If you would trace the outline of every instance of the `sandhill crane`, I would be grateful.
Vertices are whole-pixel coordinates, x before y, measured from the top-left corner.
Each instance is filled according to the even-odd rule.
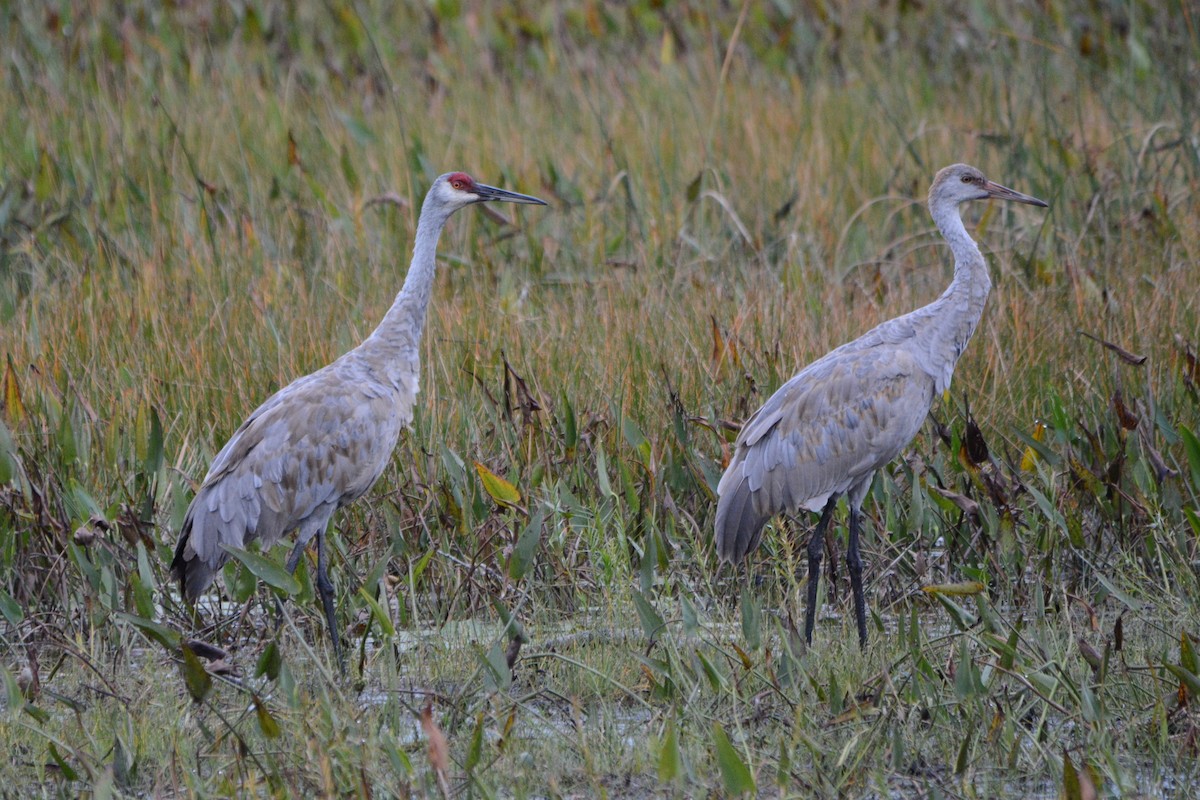
[[[954,368],[978,323],[991,285],[985,260],[964,226],[957,206],[967,201],[994,198],[1046,207],[1047,203],[990,181],[976,168],[958,163],[937,172],[927,200],[934,222],[954,252],[954,279],[938,299],[919,309],[883,323],[810,364],[785,383],[746,421],[735,443],[735,452],[719,483],[715,545],[721,560],[736,564],[759,546],[764,524],[775,514],[800,510],[820,511],[820,517],[808,545],[808,577],[805,637],[811,644],[824,535],[839,497],[846,495],[849,507],[848,571],[851,581],[860,646],[865,647],[867,636],[859,543],[860,509],[876,471],[894,459],[919,431],[935,398],[949,388]]]
[[[229,557],[223,546],[241,548],[256,540],[265,549],[294,531],[297,539],[285,566],[292,573],[309,541],[316,539],[318,589],[338,663],[344,669],[334,615],[333,589],[326,572],[325,531],[334,511],[363,495],[381,475],[404,427],[411,422],[419,381],[419,347],[436,268],[436,247],[444,224],[455,211],[470,204],[491,201],[546,205],[541,199],[478,183],[464,172],[439,175],[428,191],[420,214],[411,264],[402,288],[377,328],[359,345],[320,370],[300,378],[275,393],[250,415],[218,453],[186,514],[171,566],[186,600],[195,601]]]

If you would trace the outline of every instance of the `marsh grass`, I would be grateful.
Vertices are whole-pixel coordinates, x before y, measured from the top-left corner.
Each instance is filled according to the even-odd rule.
[[[1200,232],[1196,17],[1186,4],[1015,6],[1010,14],[862,2],[710,10],[696,4],[299,4],[14,8],[0,22],[0,303],[4,413],[0,437],[0,599],[8,692],[5,783],[25,794],[440,795],[527,796],[1020,796],[1184,795],[1195,777],[1200,465],[1197,347]],[[811,519],[778,519],[747,568],[719,571],[710,544],[715,485],[738,423],[806,361],[941,292],[951,265],[922,205],[932,172],[953,160],[978,164],[994,179],[1050,201],[1049,211],[987,205],[966,212],[992,268],[994,292],[949,393],[904,458],[878,476],[867,504],[871,648],[860,654],[848,631],[843,570],[826,583],[815,644],[807,653],[795,631],[806,579],[801,556]],[[225,570],[229,603],[190,615],[165,574],[181,515],[213,455],[248,412],[278,387],[354,347],[384,313],[401,281],[424,187],[450,167],[548,199],[552,208],[456,215],[443,238],[415,421],[374,492],[338,517],[333,545],[340,618],[356,647],[351,681],[336,678],[305,565],[278,632],[271,588],[241,566]],[[227,648],[235,680],[212,679],[180,647],[179,632]],[[484,489],[483,469],[521,494],[506,507]],[[984,589],[969,595],[922,592],[924,587],[976,582]],[[22,697],[21,670],[41,680]],[[440,729],[449,753],[426,750]]]

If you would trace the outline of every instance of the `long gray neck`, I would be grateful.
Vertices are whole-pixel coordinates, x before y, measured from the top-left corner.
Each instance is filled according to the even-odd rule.
[[[940,297],[927,307],[925,333],[939,392],[948,388],[953,369],[979,322],[991,285],[986,263],[978,247],[967,231],[962,220],[956,203],[944,202],[931,203],[930,210],[936,225],[951,248],[955,259],[954,277],[950,285]]]
[[[425,323],[436,270],[436,249],[441,232],[451,212],[443,207],[434,208],[427,196],[418,224],[411,264],[403,285],[390,308],[376,328],[358,349],[375,367],[386,368],[389,362],[415,362],[419,355],[419,345]]]

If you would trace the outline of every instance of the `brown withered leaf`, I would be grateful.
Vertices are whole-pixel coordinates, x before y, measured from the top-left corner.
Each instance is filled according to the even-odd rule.
[[[19,689],[24,698],[32,702],[37,700],[41,691],[40,672],[37,649],[30,646],[27,652],[27,663],[21,668],[16,677],[16,682]]]
[[[989,450],[982,433],[972,416],[968,412],[964,442],[968,457],[975,466],[979,465],[989,461]]]
[[[1139,431],[1143,447],[1154,471],[1157,483],[1161,485],[1166,479],[1176,477],[1179,472],[1167,464],[1161,453],[1151,444],[1151,437],[1145,426]]]
[[[1175,343],[1183,353],[1183,360],[1180,366],[1180,372],[1187,384],[1193,387],[1200,385],[1200,362],[1190,343],[1181,336],[1175,335]]]
[[[228,676],[237,674],[237,667],[224,659],[219,659],[209,662],[205,667],[208,673],[215,676]]]
[[[1078,330],[1077,333],[1098,343],[1113,352],[1124,361],[1132,365],[1141,365],[1147,360],[1147,356],[1137,354],[1125,349],[1118,345],[1100,338],[1083,330]]]
[[[301,166],[301,161],[298,152],[298,147],[292,131],[289,129],[287,136],[287,159],[289,167],[294,166]]]
[[[451,794],[448,775],[449,767],[449,746],[448,741],[433,717],[432,703],[428,702],[422,710],[421,715],[421,727],[428,740],[428,757],[444,797],[449,798]]]
[[[91,546],[94,541],[104,532],[111,530],[111,526],[105,518],[99,515],[93,515],[88,522],[81,525],[74,531],[73,538],[73,542],[78,546],[86,548]]]
[[[979,581],[967,581],[962,582],[923,586],[922,591],[932,595],[957,596],[970,596],[982,593],[986,590],[985,584]]]
[[[715,315],[710,315],[711,329],[713,340],[713,347],[711,359],[714,364],[719,364],[727,354],[733,366],[740,366],[740,358],[735,340],[731,337],[727,338],[723,335]]]
[[[1079,596],[1072,594],[1068,594],[1069,598],[1078,604],[1083,607],[1088,616],[1088,624],[1090,629],[1094,632],[1099,632],[1100,629],[1098,619],[1094,607],[1085,599]]]
[[[1077,642],[1079,650],[1081,656],[1093,671],[1093,675],[1098,676],[1103,665],[1103,659],[1101,655],[1082,635]]]
[[[513,636],[505,652],[507,668],[511,671],[513,670],[519,657],[520,650],[525,640],[524,636]]]
[[[1120,425],[1125,430],[1134,430],[1138,425],[1140,420],[1137,414],[1125,405],[1121,389],[1116,389],[1112,396],[1112,404]]]
[[[19,425],[25,416],[25,409],[16,372],[11,354],[9,354],[7,360],[3,383],[3,396],[0,400],[0,406],[13,426]]]
[[[197,639],[189,639],[186,643],[197,656],[210,661],[224,660],[229,658],[228,652],[221,648]]]
[[[501,353],[505,372],[504,389],[504,403],[506,416],[511,420],[511,411],[514,405],[521,411],[523,421],[529,424],[534,414],[542,408],[532,393],[523,377],[514,370],[503,351]],[[515,404],[513,398],[514,393],[516,397]]]
[[[364,208],[383,204],[392,205],[401,208],[407,208],[411,205],[408,201],[392,189],[386,192],[370,199],[364,204]]]
[[[979,507],[978,503],[965,495],[930,484],[930,488],[939,495],[952,503],[967,516],[973,520],[978,520],[979,516]]]

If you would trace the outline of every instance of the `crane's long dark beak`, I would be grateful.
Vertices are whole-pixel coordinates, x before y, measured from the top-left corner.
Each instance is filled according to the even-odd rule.
[[[518,193],[483,184],[476,183],[472,190],[482,201],[499,201],[527,204],[548,205],[545,201],[532,196]]]
[[[1041,200],[1028,195],[1023,194],[991,181],[986,181],[985,188],[989,198],[999,199],[1017,202],[1043,207],[1048,207],[1047,203]]]

